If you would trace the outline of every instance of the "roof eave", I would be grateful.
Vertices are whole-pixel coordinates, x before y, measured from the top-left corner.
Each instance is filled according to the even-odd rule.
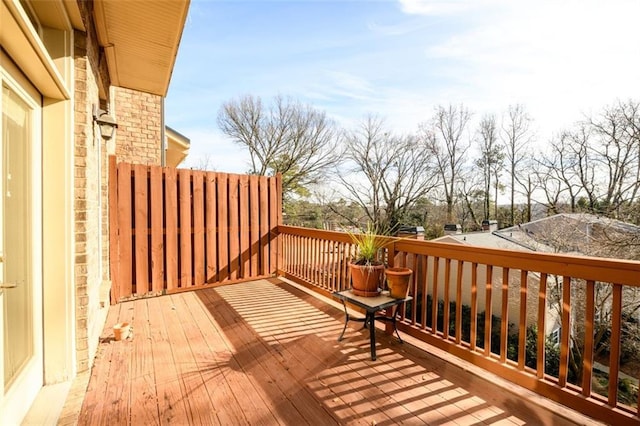
[[[188,11],[190,0],[178,0],[149,2],[101,0],[96,0],[94,4],[94,13],[96,29],[99,43],[105,50],[111,83],[117,86],[166,97]]]

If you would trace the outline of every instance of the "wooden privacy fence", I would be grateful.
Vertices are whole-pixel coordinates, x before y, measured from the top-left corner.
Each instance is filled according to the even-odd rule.
[[[115,157],[111,157],[109,165],[109,214],[111,273],[112,283],[111,304],[138,296],[169,293],[270,276],[276,272],[277,252],[277,227],[281,219],[281,177],[252,176],[117,163]]]

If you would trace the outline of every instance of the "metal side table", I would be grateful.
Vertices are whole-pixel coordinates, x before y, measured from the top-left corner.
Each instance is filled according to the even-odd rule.
[[[400,342],[403,342],[397,329],[396,319],[398,310],[398,306],[413,299],[409,296],[403,299],[397,299],[385,295],[381,295],[374,297],[364,297],[355,295],[351,290],[344,290],[332,293],[332,296],[342,301],[345,314],[345,323],[341,334],[337,341],[342,341],[348,322],[353,321],[364,322],[364,328],[368,327],[370,332],[370,343],[371,359],[376,361],[375,320],[378,320],[392,323],[395,332]],[[365,309],[365,318],[353,318],[347,311],[346,302]],[[378,312],[389,308],[393,308],[392,316],[375,315]]]

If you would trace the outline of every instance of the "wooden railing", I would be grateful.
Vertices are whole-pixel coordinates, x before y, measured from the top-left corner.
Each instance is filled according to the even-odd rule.
[[[638,421],[638,378],[624,374],[622,330],[624,325],[640,323],[634,309],[640,302],[640,262],[503,250],[396,238],[387,248],[388,262],[414,269],[412,284],[413,303],[404,306],[400,327],[402,331],[544,396],[607,423],[620,424]],[[279,226],[283,250],[278,273],[325,294],[350,287],[348,262],[355,249],[347,234],[285,226]],[[555,342],[550,341],[549,334],[558,334]]]
[[[198,171],[123,163],[116,164],[115,157],[111,157],[109,171],[109,222],[110,240],[111,304],[134,297],[189,290],[226,283],[244,281],[273,275],[276,271],[277,255],[277,227],[281,220],[281,177],[252,176]]]

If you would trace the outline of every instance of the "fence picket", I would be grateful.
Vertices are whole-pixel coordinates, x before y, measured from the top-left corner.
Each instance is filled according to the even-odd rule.
[[[218,204],[217,195],[217,182],[215,173],[207,173],[205,176],[205,186],[206,184],[205,195],[206,201],[204,205],[205,211],[206,255],[206,272],[205,279],[206,283],[212,283],[218,281],[217,254],[218,256],[217,243],[217,208]]]
[[[169,292],[178,288],[178,240],[178,211],[177,170],[167,168],[165,171],[165,202],[164,206],[165,214],[165,243],[166,265],[166,290]]]
[[[259,266],[260,248],[259,221],[259,176],[251,176],[249,179],[249,207],[248,216],[250,228],[250,276],[259,275],[258,264]]]
[[[163,209],[158,209],[150,208],[151,232],[151,288],[154,294],[158,294],[162,292],[164,287],[164,248],[163,215]],[[150,206],[163,205],[164,201],[163,192],[163,171],[161,167],[153,165],[150,169]]]
[[[238,278],[238,274],[240,265],[240,244],[239,225],[240,221],[239,214],[239,179],[237,175],[229,175],[228,201],[229,205],[229,237],[228,241],[229,245],[229,257],[230,279],[234,280]]]
[[[148,239],[149,235],[148,216],[148,185],[147,166],[136,164],[133,168],[134,192],[134,227],[135,231],[133,235],[135,243],[135,294],[145,294],[150,291],[148,270],[149,268],[149,252]]]
[[[265,275],[269,274],[269,266],[268,262],[270,245],[269,240],[269,221],[267,212],[269,212],[269,200],[268,181],[266,176],[259,176],[259,212],[261,212],[258,217],[260,233],[259,240],[261,254],[260,261],[260,274]]]
[[[199,286],[205,284],[205,226],[204,217],[205,213],[204,202],[204,172],[196,171],[192,174],[193,180],[193,260],[193,269],[194,285]]]
[[[179,234],[180,280],[179,284],[180,288],[187,288],[192,286],[192,246],[191,242],[192,234],[192,222],[191,199],[192,195],[191,182],[191,171],[184,169],[178,170],[179,192],[178,200],[179,202]]]
[[[227,207],[228,205],[228,174],[218,173],[217,178],[218,184],[217,186],[218,194],[218,265],[219,281],[224,281],[229,279],[229,248],[228,244],[229,238],[229,225],[228,218],[229,212]]]
[[[239,260],[240,269],[239,278],[245,278],[250,275],[250,239],[249,216],[249,180],[247,175],[241,175],[239,178],[239,219],[239,235],[240,239]]]
[[[118,235],[120,243],[119,246],[120,250],[119,257],[120,266],[119,289],[117,293],[122,297],[128,297],[132,294],[133,284],[133,274],[132,221],[131,176],[131,164],[120,164],[118,167],[118,180],[117,184],[118,202]]]

